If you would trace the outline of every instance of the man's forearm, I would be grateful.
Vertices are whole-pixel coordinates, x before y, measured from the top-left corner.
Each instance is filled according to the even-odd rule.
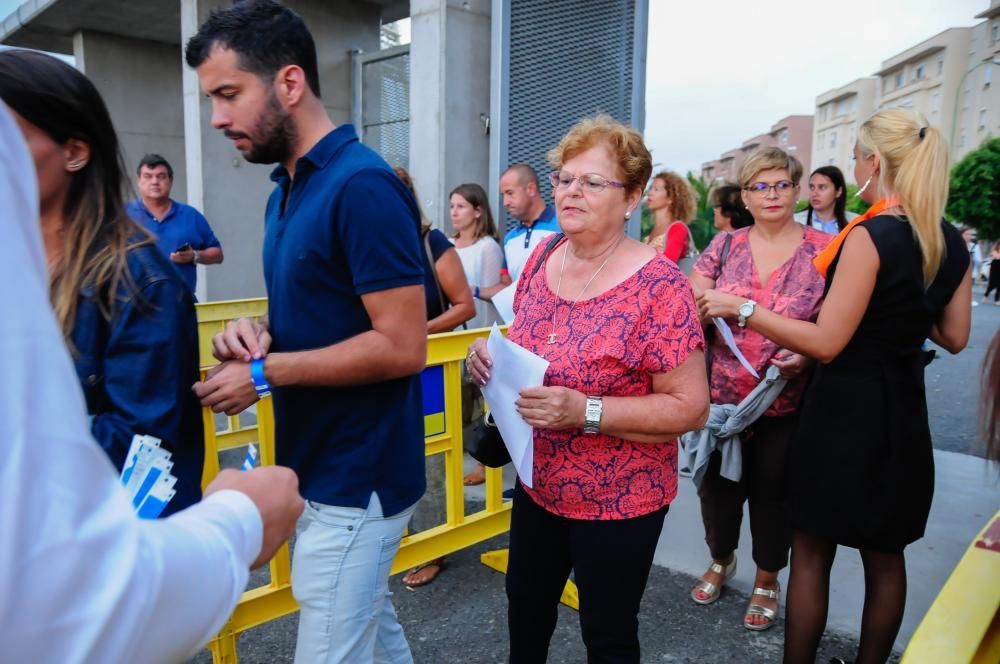
[[[368,331],[328,347],[307,351],[270,353],[265,359],[265,376],[269,384],[276,387],[295,385],[304,386],[343,386],[375,383],[418,373],[426,365],[426,328],[422,327],[415,330],[404,339],[394,339],[375,330]]]
[[[223,252],[221,247],[209,247],[202,250],[198,250],[197,255],[198,259],[196,262],[204,265],[219,264],[223,262]]]

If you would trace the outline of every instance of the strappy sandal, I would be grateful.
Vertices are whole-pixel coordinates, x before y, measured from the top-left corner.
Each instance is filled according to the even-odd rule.
[[[749,630],[754,631],[763,631],[772,627],[775,623],[778,617],[780,610],[780,602],[774,610],[754,603],[754,596],[760,596],[773,599],[778,603],[780,596],[780,583],[776,589],[770,589],[759,587],[754,587],[749,605],[744,617],[744,627]],[[762,616],[767,622],[759,624],[748,623],[747,619],[753,616]]]
[[[721,586],[727,581],[734,576],[737,566],[737,557],[734,551],[732,561],[724,567],[714,561],[710,564],[709,571],[723,576],[723,581],[718,586],[702,579],[698,580],[690,592],[690,596],[693,601],[700,605],[707,605],[716,601],[719,597],[721,593]],[[704,593],[708,597],[702,598],[697,596],[698,592]]]

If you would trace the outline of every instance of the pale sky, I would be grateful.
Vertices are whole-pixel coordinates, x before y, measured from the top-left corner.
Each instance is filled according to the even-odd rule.
[[[969,26],[979,22],[974,16],[989,7],[989,0],[772,0],[766,3],[741,0],[650,0],[645,134],[656,163],[674,170],[700,172],[701,164],[765,131],[787,114],[812,114],[817,95],[878,71],[882,62],[950,27]],[[0,0],[0,18],[8,16],[23,0]]]
[[[700,172],[701,163],[712,160],[757,134],[768,131],[777,120],[792,114],[813,114],[816,96],[879,70],[882,62],[950,27],[970,26],[982,21],[973,17],[989,7],[989,0],[774,0],[765,3],[740,0],[650,0],[649,35],[646,87],[646,138],[656,163],[679,172]]]

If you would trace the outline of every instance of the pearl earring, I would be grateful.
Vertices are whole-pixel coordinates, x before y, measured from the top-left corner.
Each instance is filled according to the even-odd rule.
[[[627,210],[624,215],[624,216],[626,220],[630,219],[631,214],[631,210]]]

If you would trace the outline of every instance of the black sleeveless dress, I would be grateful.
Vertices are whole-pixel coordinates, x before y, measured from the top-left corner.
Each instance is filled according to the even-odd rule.
[[[961,236],[952,225],[942,221],[946,251],[939,271],[929,290],[924,288],[921,251],[907,219],[882,214],[860,223],[870,234],[881,260],[873,295],[858,328],[844,350],[830,364],[818,365],[803,399],[799,426],[792,444],[789,472],[789,512],[794,528],[843,545],[877,551],[896,552],[923,536],[934,488],[934,468],[926,402],[921,346],[962,280],[970,262]],[[827,292],[832,283],[839,260],[839,253],[828,271]]]

